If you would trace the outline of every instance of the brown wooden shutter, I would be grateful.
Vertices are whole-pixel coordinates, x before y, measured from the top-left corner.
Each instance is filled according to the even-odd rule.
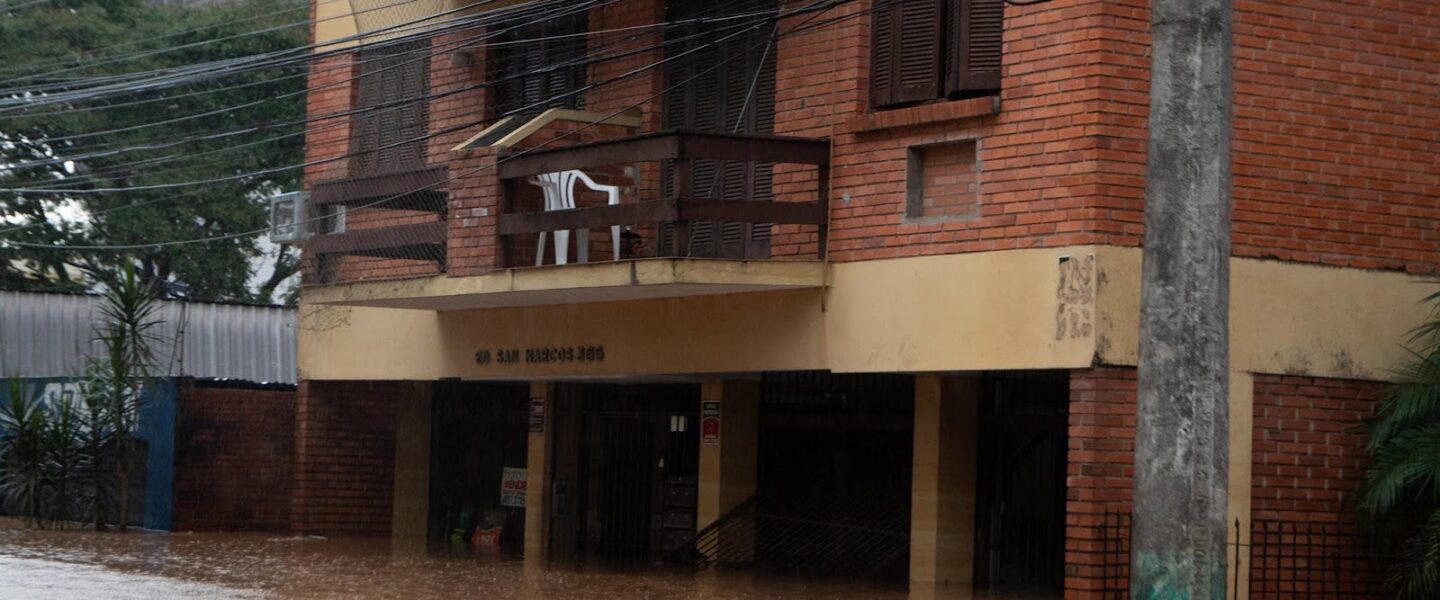
[[[677,87],[666,92],[663,128],[730,134],[734,133],[765,134],[773,133],[775,93],[775,63],[776,55],[771,26],[758,27],[744,34],[709,46],[719,35],[703,35],[703,24],[674,28],[671,39],[687,38],[666,49],[675,59],[666,64],[666,80]],[[697,158],[693,163],[692,180],[693,196],[739,201],[773,199],[771,165]],[[743,259],[769,258],[770,226],[735,222],[696,221],[690,224],[690,256]],[[710,14],[714,9],[704,0],[667,2],[667,18],[676,19],[699,14]],[[672,233],[669,226],[660,227],[660,247],[668,248]],[[769,0],[758,0],[747,4],[749,10],[775,7]],[[662,176],[662,189],[667,196],[671,193],[671,178],[668,168]]]
[[[362,111],[353,118],[352,149],[357,155],[350,160],[350,173],[355,176],[408,171],[425,167],[427,145],[424,140],[405,142],[423,137],[427,132],[429,102],[421,99],[428,94],[429,58],[430,46],[428,40],[387,44],[376,47],[364,47],[355,55],[359,64],[355,105]]]
[[[948,23],[946,40],[947,54],[950,58],[946,74],[947,93],[953,95],[999,90],[1001,81],[1004,0],[950,0],[955,4],[947,13]]]
[[[941,57],[944,49],[944,0],[877,0],[877,8],[872,25],[874,36],[872,51],[872,92],[875,105],[882,106],[931,100],[939,97],[943,78]]]
[[[874,9],[872,13],[872,37],[870,81],[871,85],[871,101],[873,106],[886,106],[894,103],[892,92],[893,74],[893,44],[895,35],[894,28],[895,22],[893,12],[894,8],[892,0],[874,0]]]
[[[894,43],[895,55],[894,62],[893,99],[898,103],[924,101],[940,97],[944,17],[942,0],[897,0],[896,18],[898,38]]]
[[[588,25],[586,12],[553,18],[542,23],[503,25],[499,38],[503,43],[496,46],[491,58],[494,94],[489,104],[491,119],[515,113],[534,115],[550,108],[578,109],[584,107],[584,93],[572,93],[584,85],[586,80],[586,67],[583,60],[587,51],[586,33]]]

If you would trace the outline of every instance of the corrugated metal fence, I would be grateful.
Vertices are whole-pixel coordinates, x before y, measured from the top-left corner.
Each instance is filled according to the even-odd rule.
[[[296,311],[292,308],[164,301],[159,313],[157,358],[160,362],[156,375],[233,379],[257,382],[296,383]],[[0,291],[0,377],[71,377],[78,374],[86,357],[99,350],[93,339],[99,298],[94,296]]]

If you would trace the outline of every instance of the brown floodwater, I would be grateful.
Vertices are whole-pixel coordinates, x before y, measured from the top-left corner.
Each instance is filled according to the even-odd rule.
[[[911,592],[902,587],[751,576],[737,573],[635,572],[528,568],[521,562],[492,556],[436,555],[421,547],[393,544],[387,540],[298,537],[242,533],[169,533],[134,531],[126,534],[80,530],[39,530],[23,528],[14,520],[0,519],[0,598],[34,599],[281,598],[446,598],[453,597],[603,599],[656,598],[745,599],[871,598],[889,600],[960,600],[974,597],[967,590],[929,587]]]

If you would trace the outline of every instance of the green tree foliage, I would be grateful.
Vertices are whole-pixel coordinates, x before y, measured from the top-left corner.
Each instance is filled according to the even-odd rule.
[[[1391,570],[1391,581],[1402,598],[1440,598],[1440,304],[1428,321],[1413,333],[1411,359],[1397,370],[1398,380],[1379,404],[1376,418],[1371,422],[1369,449],[1374,459],[1360,490],[1357,503],[1363,519],[1373,527],[1385,547],[1400,549],[1401,559]],[[1440,301],[1438,293],[1427,298],[1427,303]]]
[[[304,100],[305,65],[296,64],[109,97],[0,114],[0,188],[36,187],[31,183],[62,180],[72,187],[123,188],[220,178],[295,165],[303,160]],[[0,221],[37,225],[20,229],[0,223],[0,286],[13,289],[76,290],[81,287],[62,274],[81,271],[100,284],[122,264],[134,264],[144,282],[184,284],[192,299],[273,302],[277,286],[298,267],[294,251],[280,250],[275,270],[257,292],[247,287],[255,262],[264,251],[254,235],[198,244],[134,250],[63,251],[3,244],[127,245],[231,235],[266,227],[266,196],[277,191],[298,189],[300,172],[293,170],[192,187],[72,196],[0,192]],[[195,7],[167,7],[137,0],[61,0],[0,14],[0,79],[25,78],[19,82],[0,83],[0,94],[30,85],[181,67],[296,48],[308,43],[308,26],[279,27],[306,18],[301,0],[236,0]],[[279,122],[294,123],[168,147],[90,158],[73,165],[38,165],[16,168],[28,161],[173,141]],[[68,213],[90,216],[61,223],[54,215]],[[149,52],[144,56],[103,64],[106,58]],[[111,133],[64,141],[56,139],[104,131]]]

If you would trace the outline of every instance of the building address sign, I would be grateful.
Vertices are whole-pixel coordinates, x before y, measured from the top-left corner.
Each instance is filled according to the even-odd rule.
[[[521,348],[480,349],[475,352],[475,362],[480,365],[497,364],[505,365],[522,364],[591,363],[603,362],[605,358],[605,349],[603,345],[577,345],[575,346],[556,346]]]

